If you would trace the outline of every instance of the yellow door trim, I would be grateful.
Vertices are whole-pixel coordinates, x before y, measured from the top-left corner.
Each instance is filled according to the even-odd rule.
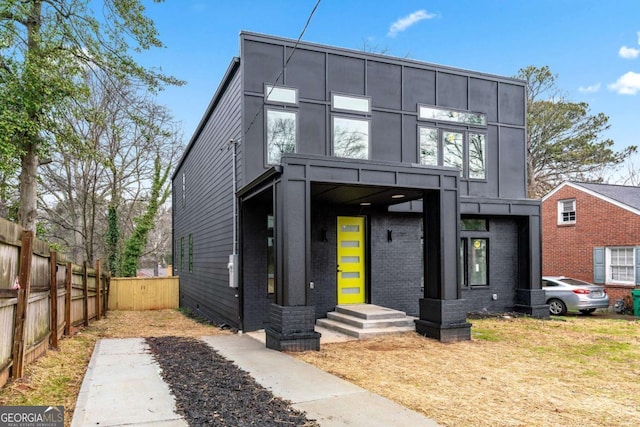
[[[338,305],[347,304],[360,304],[365,302],[365,246],[364,217],[352,217],[338,216],[337,221],[337,296]]]

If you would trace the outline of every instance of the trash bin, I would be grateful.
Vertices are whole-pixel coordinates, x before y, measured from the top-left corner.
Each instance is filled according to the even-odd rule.
[[[640,289],[635,289],[631,291],[631,292],[633,300],[634,316],[639,317],[640,317]]]

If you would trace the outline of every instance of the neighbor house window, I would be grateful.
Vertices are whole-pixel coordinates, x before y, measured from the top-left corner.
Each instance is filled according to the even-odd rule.
[[[438,165],[439,162],[438,157],[439,152],[438,131],[436,128],[419,127],[419,137],[420,163],[426,165]]]
[[[609,272],[609,277],[611,281],[618,282],[634,283],[635,279],[635,271],[634,248],[608,248]]]
[[[558,224],[575,224],[576,220],[576,202],[574,198],[570,200],[560,200],[558,203]]]
[[[294,153],[296,150],[296,140],[297,130],[296,132],[297,114],[295,111],[267,109],[267,123],[266,127],[267,137],[267,164],[271,165],[280,163],[281,156],[286,153]]]
[[[371,112],[371,100],[367,97],[332,93],[331,104],[332,111],[346,113],[339,116],[335,114],[332,118],[333,142],[333,156],[340,157],[359,159],[369,159],[370,131],[370,124],[368,116]]]

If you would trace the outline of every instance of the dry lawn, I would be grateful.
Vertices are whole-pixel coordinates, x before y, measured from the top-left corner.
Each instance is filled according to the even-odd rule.
[[[293,354],[297,357],[373,392],[382,395],[448,426],[637,426],[640,419],[640,321],[608,319],[595,315],[569,317],[547,321],[519,318],[473,320],[472,341],[444,344],[411,333],[368,340],[323,345],[321,351]],[[108,318],[81,329],[72,337],[61,340],[59,350],[51,351],[25,369],[26,378],[8,384],[0,393],[0,405],[65,405],[65,425],[70,423],[79,389],[96,340],[100,338],[163,336],[196,337],[230,332],[196,322],[175,310],[137,312],[109,312]]]
[[[321,352],[300,353],[296,357],[371,391],[386,397],[448,426],[636,426],[640,424],[640,321],[605,319],[595,315],[573,317],[544,321],[527,318],[513,318],[473,320],[472,341],[445,344],[411,333],[368,340],[323,345]]]
[[[76,334],[59,341],[59,350],[50,350],[42,357],[32,364],[26,366],[24,379],[11,382],[0,391],[0,405],[63,405],[65,409],[65,427],[70,425],[78,394],[96,341],[101,338],[155,337],[162,336],[199,337],[205,335],[221,334],[230,332],[194,321],[176,310],[159,310],[155,311],[110,311],[106,319],[92,323],[90,327],[77,330]]]

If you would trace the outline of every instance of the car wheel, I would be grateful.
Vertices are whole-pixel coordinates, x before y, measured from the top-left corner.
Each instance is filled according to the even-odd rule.
[[[590,308],[588,309],[584,309],[580,310],[581,313],[586,315],[589,314],[593,313],[596,309],[594,308]]]
[[[567,308],[565,304],[561,300],[557,299],[552,299],[548,301],[550,314],[555,315],[565,315],[567,311]]]

